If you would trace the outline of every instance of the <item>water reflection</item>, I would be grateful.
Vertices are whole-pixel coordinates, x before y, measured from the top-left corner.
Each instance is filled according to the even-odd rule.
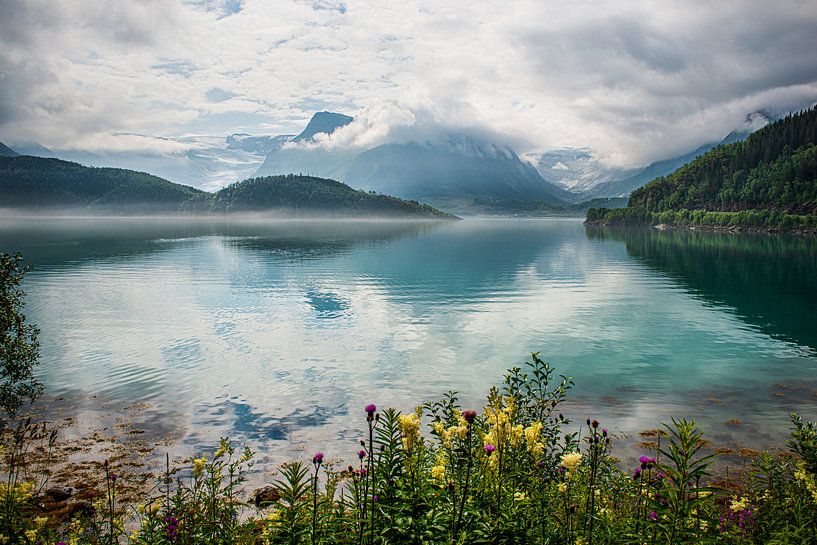
[[[670,277],[681,286],[714,305],[732,307],[737,317],[771,336],[817,351],[817,241],[812,237],[776,235],[719,233],[683,230],[629,229],[588,227],[588,236],[624,241],[629,255]]]
[[[338,452],[355,446],[363,421],[359,409],[368,402],[405,409],[455,388],[466,405],[477,406],[506,369],[536,350],[577,381],[568,409],[577,418],[604,417],[613,429],[632,433],[673,415],[695,416],[712,425],[737,416],[759,429],[781,429],[789,409],[807,406],[817,365],[814,348],[814,247],[802,242],[736,241],[680,233],[588,231],[577,221],[468,221],[439,223],[131,220],[0,220],[0,250],[22,250],[33,269],[25,284],[30,296],[28,316],[42,328],[43,352],[42,376],[50,396],[62,396],[84,418],[140,401],[150,405],[139,414],[145,426],[170,431],[180,452],[206,447],[225,435],[251,443],[273,462],[298,454],[304,444]],[[760,304],[750,294],[764,294]]]

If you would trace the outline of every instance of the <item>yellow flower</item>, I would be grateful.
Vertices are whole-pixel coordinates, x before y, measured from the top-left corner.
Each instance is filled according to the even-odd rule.
[[[514,493],[514,500],[520,502],[524,501],[528,499],[528,497],[526,493],[518,491]]]
[[[35,526],[39,528],[43,528],[46,524],[48,522],[48,518],[46,517],[36,517],[34,520]]]
[[[431,470],[431,474],[434,479],[438,481],[445,481],[445,466],[439,465],[434,465]]]
[[[563,494],[567,492],[568,488],[568,484],[563,482],[558,485],[558,491]]]
[[[207,458],[194,458],[193,461],[193,473],[194,477],[198,478],[202,475],[205,468],[207,462]]]
[[[749,503],[749,499],[743,497],[739,500],[733,499],[731,503],[730,508],[733,512],[738,512],[744,510],[748,507]]]
[[[561,459],[561,465],[568,471],[574,471],[578,468],[581,463],[582,459],[582,454],[577,452],[572,453],[568,453],[563,455]]]
[[[525,439],[529,449],[531,449],[538,442],[542,428],[543,426],[541,422],[535,421],[530,424],[524,431]]]
[[[25,531],[25,535],[27,539],[31,542],[35,542],[37,537],[38,532],[37,531],[32,529],[33,530],[29,530]]]
[[[433,429],[434,431],[437,435],[442,437],[445,431],[444,424],[440,421],[433,423]]]
[[[410,452],[420,437],[420,420],[416,412],[409,414],[401,414],[398,419],[398,423],[402,436],[403,449]]]

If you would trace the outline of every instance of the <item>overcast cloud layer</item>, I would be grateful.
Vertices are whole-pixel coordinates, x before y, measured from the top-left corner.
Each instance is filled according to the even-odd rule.
[[[675,155],[722,137],[758,109],[790,110],[817,102],[817,4],[812,1],[640,2],[488,2],[432,1],[369,2],[234,0],[182,2],[170,0],[89,2],[82,0],[0,0],[0,141],[35,141],[50,147],[96,150],[150,149],[173,153],[182,151],[178,143],[151,137],[232,133],[275,134],[299,132],[314,111],[327,109],[357,116],[356,120],[324,145],[366,147],[388,141],[423,138],[451,129],[492,135],[522,153],[563,146],[589,147],[611,165],[632,166]]]

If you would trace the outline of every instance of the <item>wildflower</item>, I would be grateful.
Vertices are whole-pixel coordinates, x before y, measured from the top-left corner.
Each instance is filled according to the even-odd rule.
[[[748,498],[743,497],[738,500],[734,499],[731,503],[730,508],[732,512],[737,512],[746,510],[748,506]]]
[[[563,455],[561,459],[561,466],[564,467],[567,472],[573,471],[578,468],[581,463],[582,459],[582,454],[578,452],[574,452],[572,453],[568,453]]]
[[[558,491],[563,494],[567,492],[568,488],[568,484],[563,482],[558,485]]]
[[[25,535],[29,542],[35,542],[37,537],[38,532],[37,531],[32,529],[33,530],[28,530],[24,532]]]
[[[193,461],[193,473],[194,477],[198,478],[202,475],[206,465],[207,459],[205,458],[194,458]]]
[[[398,424],[402,434],[402,441],[404,450],[410,451],[420,438],[420,420],[416,412],[411,414],[401,414],[398,419]]]
[[[641,467],[637,467],[633,475],[633,478],[637,480],[640,478],[642,471]]]
[[[488,443],[484,447],[485,452],[489,455],[496,451],[496,446],[492,444]]]
[[[650,511],[649,516],[649,520],[652,521],[656,521],[658,518],[658,516],[655,511]]]
[[[375,404],[367,404],[364,408],[365,412],[370,416],[373,416],[377,409]]]
[[[651,467],[656,463],[656,459],[651,457],[646,456],[642,456],[638,459],[641,464],[642,469],[646,469]]]
[[[438,421],[433,424],[433,429],[435,433],[439,436],[443,435],[445,431],[444,425],[443,423]]]
[[[518,491],[514,493],[514,500],[519,502],[524,501],[528,499],[528,497],[526,493]]]
[[[444,481],[445,475],[445,466],[441,465],[434,465],[431,470],[431,474],[434,479],[438,481]]]
[[[324,453],[320,452],[318,452],[313,456],[312,463],[318,465],[322,464],[324,457]]]
[[[110,476],[111,481],[114,483],[117,481],[118,477],[118,475],[114,473],[111,473]]]
[[[373,495],[372,499],[375,503],[379,502],[379,496],[377,495]]]
[[[537,443],[540,436],[541,432],[543,426],[541,422],[536,421],[531,423],[528,427],[524,429],[524,434],[527,445],[530,450]]]
[[[361,450],[358,452],[358,456],[360,460],[363,460],[366,456],[367,454],[365,450]]]
[[[473,424],[476,418],[476,411],[472,410],[467,410],[463,412],[463,419],[469,424]]]
[[[594,419],[593,421],[592,419],[591,426],[595,429],[597,429],[599,425],[599,421]]]

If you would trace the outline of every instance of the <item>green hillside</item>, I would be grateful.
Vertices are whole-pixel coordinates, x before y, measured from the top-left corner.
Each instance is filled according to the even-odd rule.
[[[657,178],[631,194],[627,209],[616,210],[590,209],[587,218],[590,223],[647,224],[665,223],[669,224],[779,229],[817,229],[817,107],[777,121],[752,134],[744,141],[717,147],[667,176]]]
[[[312,176],[291,175],[270,176],[249,179],[231,185],[219,191],[213,197],[212,208],[215,212],[231,213],[236,212],[251,212],[267,210],[284,210],[297,213],[327,213],[349,215],[380,216],[454,217],[426,205],[389,196],[359,191],[337,181],[313,177]]]
[[[57,159],[26,156],[0,158],[0,207],[38,210],[52,208],[97,208],[108,211],[126,208],[136,211],[170,212],[206,208],[210,196],[205,192],[186,186],[172,183],[164,179],[141,172],[112,168],[93,168]]]
[[[288,175],[251,179],[236,183],[213,194],[140,172],[113,168],[93,168],[57,159],[26,156],[0,157],[0,207],[33,211],[65,210],[95,213],[164,213],[222,213],[275,211],[290,214],[314,214],[360,216],[449,218],[453,217],[426,205],[387,196],[357,191],[339,182],[312,177]]]

